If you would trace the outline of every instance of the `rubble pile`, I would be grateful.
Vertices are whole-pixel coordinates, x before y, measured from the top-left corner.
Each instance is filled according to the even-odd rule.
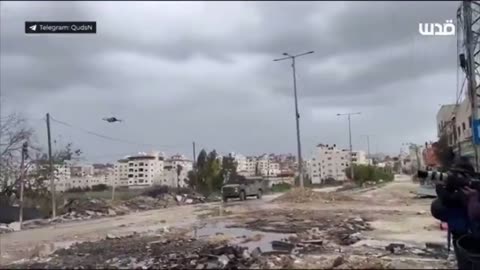
[[[118,201],[112,202],[108,200],[87,198],[75,199],[71,199],[59,209],[60,215],[53,219],[35,219],[24,221],[22,225],[22,229],[30,229],[42,226],[80,220],[85,220],[109,216],[116,216],[138,211],[155,209],[181,205],[204,203],[207,199],[199,194],[193,192],[182,194],[178,194],[171,192],[156,194],[156,197],[144,196],[138,196],[125,201]],[[12,224],[0,224],[0,234],[16,231]]]
[[[339,256],[333,260],[332,265],[332,269],[394,269],[391,264],[387,261],[380,258],[370,257],[366,258],[362,256]]]
[[[138,196],[126,201],[122,203],[125,206],[129,209],[135,211],[146,210],[150,210],[158,208],[167,208],[167,207],[175,204],[173,197],[169,196],[165,196],[164,198],[160,199],[144,196]]]
[[[357,216],[340,212],[297,210],[293,214],[288,210],[280,210],[258,211],[256,218],[244,220],[240,220],[234,225],[230,227],[243,227],[250,230],[277,233],[293,234],[297,235],[299,239],[308,240],[319,240],[330,241],[338,245],[352,245],[362,239],[361,232],[373,230],[365,217]]]
[[[19,222],[11,222],[13,223],[6,224],[0,223],[0,234],[2,234],[16,231],[20,230],[20,226]]]
[[[173,238],[148,236],[131,236],[120,238],[110,237],[102,241],[78,243],[67,249],[58,250],[48,257],[32,259],[26,262],[9,265],[9,269],[33,268],[40,269],[66,268],[85,269],[102,268],[117,269],[121,268],[140,269],[230,269],[249,268],[256,263],[259,263],[259,254],[250,253],[247,249],[241,247],[222,244],[214,244],[192,238],[178,237]]]
[[[296,203],[321,202],[328,203],[336,201],[352,201],[353,198],[343,194],[336,192],[316,192],[311,189],[307,188],[296,188],[292,189],[279,197],[273,200],[273,202]]]
[[[62,212],[67,213],[67,216],[77,217],[86,216],[96,216],[109,215],[109,209],[111,214],[112,207],[108,201],[101,199],[70,199],[62,208]]]

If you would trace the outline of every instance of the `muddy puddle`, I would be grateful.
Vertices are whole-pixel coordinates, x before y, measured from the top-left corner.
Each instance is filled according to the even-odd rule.
[[[293,234],[275,233],[256,231],[243,228],[231,227],[233,224],[225,222],[216,222],[214,223],[206,223],[196,227],[195,226],[190,236],[201,239],[207,239],[218,238],[228,240],[229,243],[245,247],[252,251],[258,247],[263,252],[274,253],[283,251],[272,247],[272,241],[281,241],[286,239]]]

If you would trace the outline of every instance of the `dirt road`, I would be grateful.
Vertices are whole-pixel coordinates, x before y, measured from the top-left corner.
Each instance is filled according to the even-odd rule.
[[[0,235],[1,266],[20,259],[47,255],[55,249],[65,247],[77,241],[96,241],[104,238],[109,234],[116,236],[129,235],[133,233],[154,235],[160,231],[165,231],[172,227],[184,228],[196,237],[218,238],[234,240],[243,239],[242,245],[252,250],[258,246],[264,251],[272,250],[272,241],[295,237],[298,244],[320,238],[325,245],[320,253],[303,251],[302,259],[273,258],[273,261],[289,262],[282,267],[293,268],[334,268],[327,265],[316,265],[320,261],[317,256],[325,256],[337,261],[339,256],[359,256],[364,259],[379,256],[385,261],[393,261],[397,263],[397,268],[422,268],[430,266],[441,268],[448,268],[445,259],[424,250],[426,241],[446,245],[446,233],[438,229],[438,222],[429,215],[430,200],[415,199],[412,193],[418,187],[406,176],[398,176],[394,181],[378,188],[335,192],[342,195],[339,200],[316,200],[300,203],[285,202],[273,200],[281,194],[264,196],[263,200],[234,201],[183,206],[135,213],[123,216],[65,224]],[[398,254],[385,254],[385,246],[395,243],[407,246]],[[314,190],[322,195],[332,190]],[[345,262],[344,267],[359,267],[360,262],[349,266]],[[368,263],[365,267],[379,268]],[[267,264],[267,268],[276,268]]]
[[[192,225],[205,215],[209,216],[213,209],[218,209],[224,203],[217,202],[198,205],[186,205],[172,208],[144,211],[116,217],[107,217],[101,219],[62,224],[5,234],[0,235],[0,265],[7,264],[19,259],[40,255],[46,255],[56,249],[66,247],[76,242],[89,241],[94,241],[105,238],[107,234],[119,236],[128,235],[135,233],[151,233],[169,227],[187,227]],[[246,202],[232,201],[224,206],[234,208],[257,209],[280,194],[266,195],[260,200],[250,199]]]

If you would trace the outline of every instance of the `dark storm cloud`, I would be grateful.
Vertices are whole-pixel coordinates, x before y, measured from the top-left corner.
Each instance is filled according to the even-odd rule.
[[[0,28],[1,90],[6,99],[2,101],[2,111],[22,110],[31,115],[42,115],[48,111],[78,125],[119,137],[143,141],[162,141],[161,145],[189,142],[194,137],[205,144],[239,152],[293,151],[294,143],[291,69],[288,62],[272,62],[284,52],[296,53],[311,50],[316,53],[298,61],[298,80],[305,147],[311,147],[319,139],[334,142],[344,131],[343,122],[329,116],[352,110],[371,111],[370,120],[357,120],[363,132],[377,132],[388,152],[406,136],[422,141],[434,135],[434,116],[438,102],[449,102],[455,91],[452,81],[456,62],[454,37],[423,37],[418,34],[418,22],[442,22],[455,16],[457,2],[392,2],[209,2],[203,3],[129,2],[20,2],[2,3]],[[23,33],[25,20],[97,20],[98,31],[96,35],[62,35],[28,36]],[[98,144],[92,137],[71,137],[78,139],[87,152],[119,152],[115,146]],[[102,116],[116,114],[128,119],[129,129],[112,129],[99,120]],[[422,114],[415,123],[415,130],[405,129],[413,124],[403,120],[402,109],[410,115]],[[411,103],[410,99],[425,100],[433,93],[437,95],[435,104]],[[120,146],[129,151],[135,147]]]

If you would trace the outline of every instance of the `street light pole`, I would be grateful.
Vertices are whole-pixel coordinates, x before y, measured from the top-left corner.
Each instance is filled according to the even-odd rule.
[[[300,117],[298,107],[297,89],[296,82],[296,74],[295,59],[298,57],[314,53],[314,50],[309,52],[303,53],[292,56],[287,53],[283,53],[286,57],[272,60],[275,61],[280,61],[288,59],[292,60],[293,81],[295,109],[296,128],[297,138],[298,166],[298,170],[300,187],[302,188],[304,187],[303,168],[303,163],[301,151],[300,129],[299,122]]]
[[[360,112],[356,112],[358,113],[351,113],[341,114],[337,114],[337,116],[345,116],[345,114],[348,118],[349,134],[349,142],[350,160],[350,165],[351,177],[352,181],[354,180],[354,176],[353,159],[353,149],[352,145],[351,126],[351,115],[358,115],[362,113]]]

